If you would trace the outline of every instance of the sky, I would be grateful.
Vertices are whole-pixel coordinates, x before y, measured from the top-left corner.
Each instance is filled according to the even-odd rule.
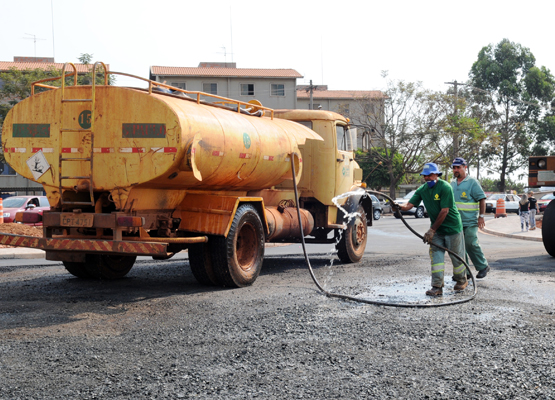
[[[555,3],[545,0],[528,3],[509,0],[453,1],[357,0],[330,1],[290,0],[250,2],[215,0],[92,0],[0,0],[0,61],[13,61],[14,56],[54,57],[56,62],[76,62],[81,53],[93,54],[93,60],[108,63],[112,71],[123,72],[148,78],[150,66],[172,66],[195,67],[201,62],[235,62],[238,68],[292,68],[304,76],[297,84],[326,84],[331,90],[382,90],[387,86],[381,71],[388,71],[388,79],[410,82],[421,81],[426,88],[439,91],[447,90],[446,82],[466,82],[470,69],[482,47],[499,42],[505,38],[529,48],[536,58],[538,66],[544,66],[555,73],[555,49],[553,44],[552,19]],[[118,78],[117,85],[145,86],[129,78]]]

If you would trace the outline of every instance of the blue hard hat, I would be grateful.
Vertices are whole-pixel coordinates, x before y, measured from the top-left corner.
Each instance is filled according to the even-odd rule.
[[[458,157],[453,160],[451,167],[458,166],[466,166],[467,164],[465,160],[461,157]]]
[[[424,175],[426,176],[432,174],[438,174],[438,176],[441,176],[442,174],[439,169],[436,163],[426,163],[420,175]]]

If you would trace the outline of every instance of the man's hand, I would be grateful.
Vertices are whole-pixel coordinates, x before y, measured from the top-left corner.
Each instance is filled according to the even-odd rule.
[[[426,243],[431,244],[433,238],[435,234],[435,232],[431,227],[425,234],[423,238],[423,242]]]
[[[478,226],[480,229],[484,229],[485,227],[485,221],[484,217],[479,217],[478,220]]]
[[[398,203],[394,202],[393,201],[391,207],[393,212],[395,212],[399,211],[400,207],[401,207]]]

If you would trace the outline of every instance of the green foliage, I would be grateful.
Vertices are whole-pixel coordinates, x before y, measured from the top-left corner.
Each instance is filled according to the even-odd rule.
[[[508,176],[526,165],[532,147],[540,151],[546,151],[547,145],[533,146],[534,138],[540,133],[545,139],[553,137],[554,127],[551,121],[545,119],[545,114],[539,106],[551,104],[555,97],[555,79],[546,67],[537,67],[535,58],[529,49],[504,38],[499,44],[486,46],[479,52],[477,61],[473,64],[469,75],[472,86],[480,90],[473,94],[475,109],[479,109],[480,123],[491,135],[489,139],[480,149],[483,160],[484,156],[492,169],[500,171],[500,190],[504,191],[509,183]]]
[[[368,187],[379,191],[384,187],[390,188],[391,181],[388,169],[378,158],[375,153],[379,153],[383,158],[386,154],[386,150],[382,148],[375,148],[368,152],[357,150],[355,153],[355,160],[363,170],[363,182],[366,183]],[[402,160],[402,156],[398,153],[393,156],[393,168],[395,176],[400,176],[402,180],[404,174]]]
[[[500,187],[501,183],[500,180],[496,180],[489,178],[482,178],[479,180],[482,187],[485,192],[501,192]],[[517,193],[523,193],[525,189],[525,184],[520,182],[515,182],[509,179],[507,179],[505,186],[505,191],[510,191],[514,190]]]

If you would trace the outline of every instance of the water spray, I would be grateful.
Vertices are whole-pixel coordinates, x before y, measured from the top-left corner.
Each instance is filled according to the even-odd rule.
[[[475,278],[466,262],[459,255],[444,247],[432,243],[430,244],[439,248],[453,255],[465,265],[465,270],[472,280],[474,290],[472,295],[462,299],[439,303],[424,303],[416,304],[369,300],[338,293],[333,293],[323,288],[315,276],[306,249],[300,212],[297,182],[293,178],[293,183],[297,213],[301,235],[301,242],[306,263],[313,281],[320,291],[321,291],[327,296],[368,304],[398,307],[416,308],[439,307],[464,303],[474,299],[477,293],[477,287]],[[349,196],[353,194],[360,195],[367,195],[372,194],[384,197],[394,204],[394,200],[382,192],[362,189],[353,192],[345,193],[333,199],[334,203],[342,211],[348,219],[348,224],[355,213],[350,213],[338,204],[338,200]],[[424,237],[414,230],[405,220],[399,211],[397,211],[406,227],[415,235],[421,239]],[[293,161],[294,157],[290,157],[293,177],[296,176],[295,166]]]

